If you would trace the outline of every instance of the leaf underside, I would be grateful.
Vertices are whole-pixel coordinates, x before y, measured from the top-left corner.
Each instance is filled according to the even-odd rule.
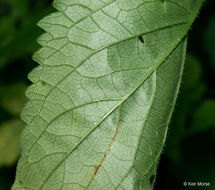
[[[44,18],[38,24],[47,32],[37,40],[43,47],[35,53],[34,58],[40,65],[30,73],[29,78],[33,83],[27,90],[26,95],[30,100],[26,105],[22,114],[22,118],[27,124],[21,139],[22,154],[18,164],[15,183],[11,189],[16,190],[117,190],[152,190],[158,162],[165,141],[168,125],[175,103],[181,79],[186,49],[186,41],[185,36],[198,12],[202,0],[132,0],[55,0],[53,5],[59,11]]]

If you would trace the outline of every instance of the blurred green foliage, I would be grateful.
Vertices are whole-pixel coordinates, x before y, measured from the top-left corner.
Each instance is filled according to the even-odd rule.
[[[24,96],[23,96],[26,90],[27,86],[25,83],[15,83],[10,85],[4,84],[5,85],[0,85],[0,105],[10,114],[16,116],[14,115],[19,115],[21,110],[22,110],[23,106],[24,105],[26,101],[26,97]]]
[[[209,57],[210,62],[212,65],[215,70],[215,55],[214,51],[215,51],[214,49],[215,45],[215,36],[214,38],[215,32],[215,15],[213,15],[209,20],[204,32],[204,47],[207,52],[207,53]]]
[[[1,27],[0,34],[0,68],[2,67],[10,61],[18,59],[25,56],[27,54],[31,54],[39,47],[35,40],[41,33],[41,29],[35,25],[40,19],[49,13],[53,11],[50,5],[50,1],[46,0],[5,0],[0,1],[0,29]]]
[[[0,160],[0,167],[5,166],[10,166],[14,164],[17,160],[19,156],[19,144],[18,144],[20,136],[24,126],[23,122],[17,119],[16,119],[3,123],[0,127],[0,151],[1,155]]]
[[[199,188],[205,190],[215,190],[215,184],[215,98],[214,78],[215,74],[215,14],[214,10],[215,4],[214,0],[206,0],[200,15],[189,34],[188,51],[182,85],[177,104],[172,120],[164,153],[161,159],[155,189],[158,190],[174,190],[190,189],[183,187],[183,181],[189,181],[194,182],[199,181],[211,183],[210,187]],[[31,60],[32,53],[40,47],[36,42],[36,38],[44,32],[35,24],[44,16],[54,11],[51,6],[51,0],[0,0],[0,103],[0,190],[8,190],[12,184],[15,176],[16,163],[19,153],[18,139],[24,127],[24,123],[20,120],[19,115],[26,101],[24,93],[29,83],[26,76],[37,64]],[[191,189],[199,189],[196,187]]]

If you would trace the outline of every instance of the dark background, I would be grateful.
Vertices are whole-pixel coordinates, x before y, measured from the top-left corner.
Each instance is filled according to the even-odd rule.
[[[170,126],[166,144],[160,162],[155,186],[155,190],[175,190],[190,189],[215,190],[215,87],[215,4],[214,0],[207,0],[202,8],[199,16],[193,25],[188,35],[188,51],[182,84],[176,106]],[[27,78],[27,74],[38,64],[31,60],[32,54],[39,48],[36,39],[43,31],[35,25],[41,18],[50,13],[55,11],[51,6],[51,0],[0,0],[0,190],[9,190],[15,178],[16,163],[19,155],[18,148],[18,140],[24,125],[19,117],[22,108],[26,101],[24,94],[26,88],[30,83]],[[184,187],[182,182],[210,182],[210,187]]]

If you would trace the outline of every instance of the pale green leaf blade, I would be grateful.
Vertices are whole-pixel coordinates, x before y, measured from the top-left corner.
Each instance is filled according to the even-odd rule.
[[[22,118],[28,125],[24,131],[21,142],[22,148],[22,155],[18,164],[16,180],[13,189],[56,190],[87,189],[97,190],[126,189],[141,189],[145,190],[152,189],[157,164],[166,136],[167,128],[176,98],[182,73],[186,47],[186,43],[183,39],[197,14],[201,3],[201,0],[176,0],[170,1],[150,0],[107,0],[103,1],[97,0],[89,1],[55,0],[54,5],[59,11],[41,20],[39,24],[47,32],[37,40],[43,47],[34,55],[34,59],[41,64],[29,76],[34,83],[28,90],[26,94],[30,100],[23,111]]]

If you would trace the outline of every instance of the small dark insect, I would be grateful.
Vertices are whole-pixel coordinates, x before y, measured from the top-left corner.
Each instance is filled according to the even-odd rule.
[[[138,38],[142,44],[143,42],[144,44],[144,40],[142,36],[139,36]]]

